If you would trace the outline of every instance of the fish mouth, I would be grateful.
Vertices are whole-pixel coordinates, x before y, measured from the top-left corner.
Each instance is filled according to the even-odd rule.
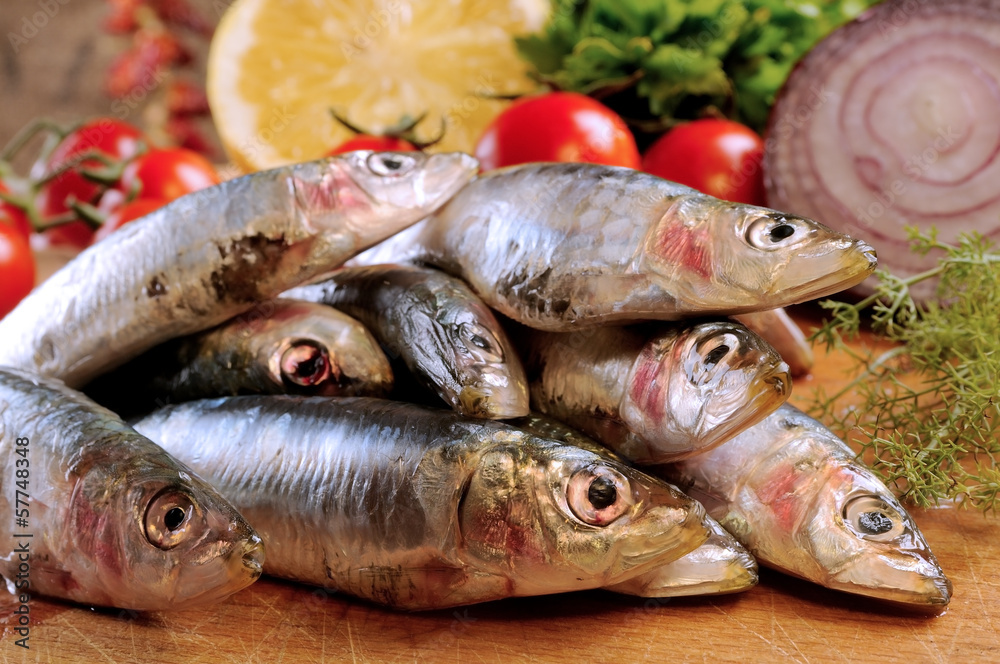
[[[702,504],[675,490],[676,495],[673,500],[652,500],[659,507],[651,508],[642,519],[644,523],[626,537],[621,552],[621,565],[622,575],[619,580],[632,577],[664,564],[675,561],[693,551],[707,541],[712,533],[706,522],[707,515]]]
[[[791,385],[790,368],[786,362],[782,361],[766,376],[762,380],[764,385],[770,388],[754,399],[754,401],[765,401],[769,395],[780,399],[779,404],[783,402],[790,395],[791,389]]]
[[[606,588],[612,591],[641,596],[658,598],[726,594],[744,591],[757,585],[759,578],[757,561],[710,517],[706,517],[705,524],[712,533],[708,540],[696,549],[672,562],[660,566],[623,582]]]
[[[458,403],[461,407],[462,413],[469,416],[487,419],[508,419],[528,416],[530,410],[527,389],[496,388],[491,386],[475,385],[463,387],[457,396]]]
[[[934,561],[922,559],[904,563],[884,556],[876,556],[877,562],[861,561],[835,574],[831,580],[830,587],[842,591],[911,606],[923,606],[931,608],[944,608],[950,601],[953,591],[952,583]]]
[[[787,300],[787,304],[795,304],[814,299],[822,298],[858,285],[874,272],[877,266],[877,254],[875,249],[864,241],[852,240],[848,246],[842,249],[795,264],[798,269],[790,269],[779,282],[778,287],[773,294]]]
[[[244,575],[249,579],[244,587],[248,586],[255,581],[262,575],[265,556],[263,543],[259,535],[256,535],[243,542],[242,552],[242,556],[234,556],[239,562],[239,570],[236,576]]]
[[[792,384],[789,367],[784,361],[780,361],[770,370],[754,379],[747,387],[747,393],[753,395],[739,402],[738,407],[730,406],[723,415],[716,418],[712,427],[699,429],[697,436],[700,442],[699,446],[673,456],[670,461],[682,460],[712,450],[752,426],[761,422],[786,402],[791,392]]]
[[[169,605],[170,610],[178,610],[208,605],[222,601],[231,595],[251,585],[262,575],[265,556],[264,546],[260,536],[255,533],[233,543],[229,553],[199,565],[187,565],[182,568],[175,583],[175,591]]]

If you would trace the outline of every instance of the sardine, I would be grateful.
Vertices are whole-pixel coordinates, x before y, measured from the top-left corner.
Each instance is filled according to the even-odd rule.
[[[706,515],[704,522],[710,533],[709,538],[697,548],[678,559],[614,585],[604,587],[608,591],[644,597],[669,597],[732,593],[747,590],[758,583],[758,568],[756,560],[715,520]],[[584,434],[547,416],[535,413],[510,422],[516,426],[541,437],[557,440],[623,463],[623,459]]]
[[[660,464],[708,450],[766,416],[788,398],[791,387],[787,366],[767,343],[737,322],[725,320],[684,323],[660,323],[631,327],[588,328],[574,333],[551,333],[529,330],[517,335],[528,372],[532,407],[585,432],[630,461],[639,464]]]
[[[117,416],[59,383],[16,370],[4,369],[0,371],[0,454],[9,468],[0,477],[0,572],[12,593],[37,593],[87,604],[138,610],[182,609],[221,600],[255,581],[261,574],[263,551],[260,537],[225,499],[184,465],[124,424]]]
[[[250,175],[184,196],[142,219],[135,221],[88,249],[34,291],[0,322],[0,364],[20,367],[62,379],[73,388],[164,341],[215,326],[288,289],[331,271],[352,255],[424,217],[446,201],[473,176],[478,162],[465,154],[379,153],[361,151]]]
[[[389,361],[370,332],[358,321],[332,307],[286,299],[280,299],[257,306],[252,310],[208,331],[166,342],[84,387],[87,394],[119,414],[148,412],[159,404],[238,394],[295,394],[333,396],[385,396],[392,387],[393,377]]]
[[[888,489],[871,471],[858,462],[849,446],[813,418],[786,404],[760,423],[713,450],[665,468],[663,473],[703,502],[711,514],[765,565],[837,590],[903,603],[939,607],[947,605],[953,589],[912,518]]]
[[[353,263],[417,261],[434,265],[464,279],[490,306],[524,325],[554,331],[569,331],[583,325],[633,322],[650,319],[671,320],[701,315],[730,315],[779,307],[828,295],[857,284],[874,271],[877,261],[873,247],[809,220],[773,210],[718,200],[686,187],[635,170],[583,163],[530,164],[492,171],[474,180],[433,216],[399,238],[392,238]]]
[[[393,608],[432,609],[504,598],[594,588],[622,581],[688,553],[707,539],[702,507],[662,481],[589,452],[538,437],[499,422],[466,418],[453,412],[367,398],[335,399],[250,396],[179,404],[161,409],[136,424],[136,428],[186,460],[232,500],[260,532],[269,551],[264,573],[337,589]]]
[[[423,385],[436,393],[455,410],[468,416],[495,419],[525,416],[529,411],[527,382],[522,364],[505,333],[487,306],[460,280],[434,269],[414,266],[382,265],[338,270],[327,282],[292,289],[285,296],[332,305],[355,317],[367,326],[392,355],[398,355],[409,370]]]

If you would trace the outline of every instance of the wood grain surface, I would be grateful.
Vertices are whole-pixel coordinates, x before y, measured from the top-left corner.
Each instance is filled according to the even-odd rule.
[[[262,662],[574,662],[772,662],[1000,662],[1000,520],[971,511],[941,507],[913,513],[954,586],[954,598],[943,615],[924,615],[830,590],[763,569],[759,586],[739,595],[665,600],[644,600],[597,591],[536,598],[520,598],[444,611],[409,614],[392,612],[328,591],[265,579],[214,607],[171,614],[130,615],[119,611],[94,610],[40,599],[31,599],[30,651],[15,646],[7,609],[0,648],[0,662]],[[833,387],[842,380],[839,356],[819,353],[813,377],[797,382],[795,400],[817,383]]]

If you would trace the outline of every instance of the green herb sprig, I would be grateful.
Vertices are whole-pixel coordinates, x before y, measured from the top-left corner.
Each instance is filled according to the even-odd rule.
[[[859,456],[871,462],[875,471],[906,500],[919,506],[935,505],[944,500],[954,500],[986,511],[997,510],[1000,484],[1000,254],[994,252],[992,243],[977,233],[961,235],[955,244],[942,243],[934,229],[926,233],[908,228],[915,253],[944,252],[934,269],[903,279],[879,270],[880,283],[874,294],[855,304],[827,300],[820,304],[833,315],[811,338],[852,356],[852,378],[846,388],[831,396],[817,389],[811,412],[845,437],[852,430],[861,449]],[[864,311],[869,311],[874,338],[898,344],[879,354],[871,350],[857,352],[843,342],[858,336]],[[917,304],[909,291],[917,283],[938,277],[937,299]]]
[[[543,32],[515,40],[519,53],[532,65],[535,78],[559,89],[581,92],[598,98],[625,118],[634,129],[652,133],[665,131],[679,120],[691,120],[708,114],[725,115],[762,131],[777,92],[798,59],[829,32],[861,13],[879,0],[730,0],[552,0],[552,17]]]

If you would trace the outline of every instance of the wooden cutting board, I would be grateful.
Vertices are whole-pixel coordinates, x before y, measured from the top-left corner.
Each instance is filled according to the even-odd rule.
[[[40,599],[31,599],[30,651],[16,646],[8,609],[3,609],[0,662],[36,662],[336,662],[628,662],[777,661],[788,662],[1000,662],[1000,520],[964,509],[915,510],[914,515],[955,588],[954,597],[946,612],[937,616],[915,614],[762,569],[760,585],[739,595],[647,601],[596,590],[549,597],[513,599],[450,610],[412,614],[395,613],[328,591],[265,579],[217,606],[171,614],[133,615],[117,611],[94,610]],[[796,382],[797,399],[817,384],[833,388],[843,381],[840,356],[819,353],[813,377]]]

